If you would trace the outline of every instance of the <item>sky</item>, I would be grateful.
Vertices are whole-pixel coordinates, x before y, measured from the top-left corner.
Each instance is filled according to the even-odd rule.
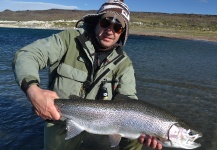
[[[130,11],[145,12],[151,12],[172,13],[196,14],[217,15],[217,0],[125,0],[125,3],[129,6],[130,10]],[[87,10],[98,10],[103,3],[107,1],[108,0],[0,0],[0,12],[5,10],[8,9],[13,11],[26,10],[43,10],[55,8],[58,9],[66,9]]]

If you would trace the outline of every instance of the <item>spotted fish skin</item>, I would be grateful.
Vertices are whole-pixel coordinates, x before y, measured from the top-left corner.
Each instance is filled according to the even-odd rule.
[[[74,98],[72,99],[59,99],[55,100],[55,104],[60,111],[62,116],[67,119],[67,135],[66,139],[70,139],[79,134],[84,130],[90,133],[104,135],[109,135],[111,143],[113,147],[119,144],[121,137],[125,137],[131,139],[137,139],[141,134],[146,134],[158,137],[160,141],[164,146],[169,147],[185,148],[186,147],[181,147],[182,143],[177,146],[175,144],[171,145],[169,139],[169,132],[172,126],[179,126],[183,129],[190,130],[186,123],[182,122],[175,116],[169,112],[161,108],[143,101],[137,100],[117,100],[108,101],[86,100],[79,98]],[[196,131],[195,135],[199,135]],[[192,144],[196,144],[193,141]],[[199,146],[199,144],[194,147]]]

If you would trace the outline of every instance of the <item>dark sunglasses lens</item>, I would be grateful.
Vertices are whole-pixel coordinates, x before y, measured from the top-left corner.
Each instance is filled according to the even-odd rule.
[[[110,20],[106,19],[108,18],[104,18],[100,20],[100,26],[103,28],[109,27],[111,24]]]
[[[106,28],[110,26],[111,24],[111,22],[112,20],[108,18],[104,18],[100,20],[100,25],[102,28]],[[118,23],[114,23],[114,31],[119,34],[123,32],[123,30],[122,25]]]
[[[114,24],[114,29],[116,33],[122,33],[123,31],[122,25],[117,23]]]

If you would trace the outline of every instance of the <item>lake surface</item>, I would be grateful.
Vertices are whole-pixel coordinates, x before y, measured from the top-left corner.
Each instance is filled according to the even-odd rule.
[[[203,138],[196,140],[203,145],[198,150],[217,150],[217,71],[217,43],[213,42],[192,40],[185,40],[159,37],[143,36],[130,36],[124,49],[132,60],[135,68],[137,83],[137,91],[139,99],[149,102],[164,108],[172,112],[181,118],[194,125],[197,129],[203,133]],[[36,150],[43,149],[43,120],[33,114],[30,103],[15,82],[11,66],[12,59],[16,50],[36,40],[50,35],[59,32],[58,30],[21,29],[20,29],[0,28],[0,106],[0,149],[6,150],[31,149]],[[102,137],[96,136],[92,141],[85,140],[84,149],[88,146],[93,150],[98,150],[100,146],[105,145],[104,150],[115,150],[118,148],[110,148],[107,137]],[[42,87],[46,88],[48,82],[47,71],[41,71]],[[173,150],[168,148],[164,148],[164,150]]]

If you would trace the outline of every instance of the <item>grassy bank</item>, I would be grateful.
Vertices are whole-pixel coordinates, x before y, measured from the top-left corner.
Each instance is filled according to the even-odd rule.
[[[146,35],[159,36],[193,39],[197,39],[213,41],[217,41],[217,15],[207,15],[185,14],[172,14],[160,13],[138,12],[131,12],[130,30],[130,34]],[[80,19],[83,16],[87,14],[92,14],[97,12],[95,10],[89,11],[70,10],[66,10],[50,9],[52,10],[32,11],[14,11],[6,10],[0,13],[0,27],[13,27],[36,28],[59,28],[63,29],[70,28],[74,27],[76,21]]]
[[[162,36],[169,37],[181,38],[194,39],[206,40],[213,41],[217,41],[217,15],[207,15],[185,14],[177,14],[155,13],[146,13],[142,12],[138,13],[136,12],[131,14],[132,17],[131,22],[131,33],[135,34],[148,35]]]
[[[131,28],[130,32],[131,34],[142,35],[158,36],[167,37],[175,38],[188,39],[201,40],[212,41],[217,42],[217,31],[207,31],[189,30],[180,30],[164,28],[143,28],[139,27],[137,28],[133,27],[135,28]]]

